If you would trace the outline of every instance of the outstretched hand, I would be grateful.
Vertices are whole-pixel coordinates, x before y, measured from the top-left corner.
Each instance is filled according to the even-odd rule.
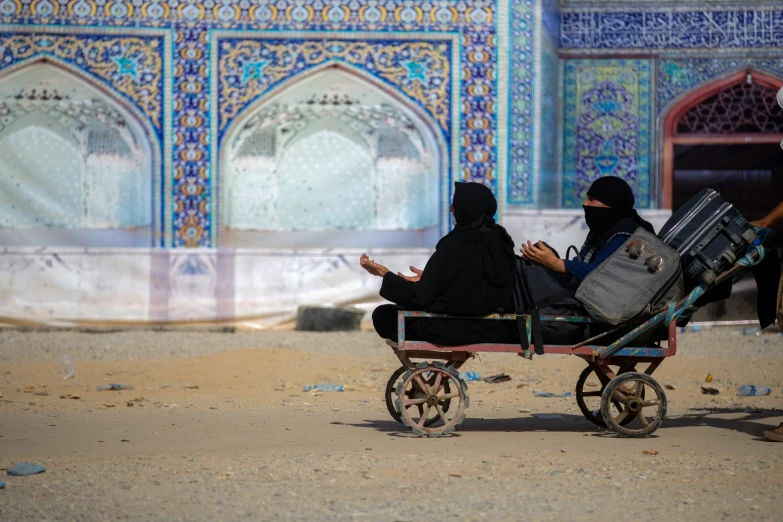
[[[421,278],[423,271],[415,267],[409,266],[410,270],[416,275],[411,276],[407,276],[399,272],[396,274],[407,281],[414,282],[418,282]]]
[[[541,241],[534,244],[527,240],[527,244],[523,243],[520,249],[523,258],[537,264],[561,273],[565,273],[565,266],[562,260],[555,255],[556,254]]]
[[[370,259],[366,254],[362,254],[360,258],[360,264],[369,274],[377,276],[382,277],[389,272],[388,268],[375,262],[375,261]]]

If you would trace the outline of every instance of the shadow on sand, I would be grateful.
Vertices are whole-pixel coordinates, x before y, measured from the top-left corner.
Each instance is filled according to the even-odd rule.
[[[460,433],[481,432],[536,432],[591,433],[599,437],[616,436],[607,430],[594,425],[580,415],[562,414],[562,419],[540,419],[527,415],[514,418],[466,418],[453,435],[457,437]],[[769,442],[760,437],[763,431],[774,423],[758,422],[768,418],[783,417],[783,412],[779,410],[766,410],[746,414],[742,408],[712,408],[695,410],[680,416],[673,416],[666,419],[662,425],[661,430],[704,426],[717,429],[741,432],[755,437],[760,441]],[[344,423],[348,427],[371,429],[393,436],[416,437],[402,425],[390,419],[368,420],[358,423]],[[634,421],[629,427],[638,427],[638,421]],[[721,417],[732,414],[732,418]],[[660,431],[651,436],[657,436]]]

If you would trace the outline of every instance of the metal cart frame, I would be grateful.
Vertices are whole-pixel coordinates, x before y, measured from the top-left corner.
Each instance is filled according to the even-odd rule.
[[[666,416],[667,400],[664,388],[651,376],[664,360],[677,354],[677,320],[682,317],[690,317],[698,308],[694,303],[709,288],[731,278],[736,279],[748,268],[764,258],[764,247],[757,245],[750,248],[748,254],[711,284],[703,284],[678,301],[652,313],[649,319],[636,325],[624,324],[575,345],[544,345],[537,350],[531,349],[531,330],[533,322],[530,314],[495,314],[484,317],[458,319],[516,321],[521,333],[521,344],[478,344],[450,346],[406,339],[406,319],[457,319],[452,316],[413,311],[399,311],[398,316],[398,337],[396,342],[387,341],[403,365],[390,376],[386,389],[386,404],[390,415],[419,435],[437,437],[451,433],[464,419],[469,404],[468,387],[457,371],[466,361],[481,352],[513,353],[531,360],[535,353],[575,355],[586,361],[587,365],[576,382],[576,401],[585,417],[596,425],[607,427],[621,436],[638,437],[650,435],[660,427]],[[633,341],[663,324],[668,327],[667,346],[661,346],[660,340],[652,346],[632,346]],[[590,317],[540,316],[540,322],[595,323]],[[629,331],[608,345],[595,344],[600,338],[630,327]],[[592,374],[600,381],[601,391],[586,390],[586,382]],[[600,397],[600,409],[590,408],[585,401],[590,397]],[[643,372],[636,371],[636,364],[649,364]],[[416,363],[414,359],[425,361]]]

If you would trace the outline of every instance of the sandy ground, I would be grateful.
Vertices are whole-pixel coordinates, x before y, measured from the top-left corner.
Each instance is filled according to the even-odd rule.
[[[101,333],[0,331],[0,468],[26,460],[46,466],[47,473],[28,477],[0,477],[9,484],[0,493],[0,520],[444,520],[447,516],[468,520],[596,520],[611,517],[641,520],[783,520],[783,443],[770,443],[759,437],[764,428],[783,421],[783,335],[744,336],[734,331],[713,330],[681,335],[678,354],[655,373],[656,380],[675,388],[667,391],[670,413],[662,428],[647,439],[620,439],[585,421],[572,398],[535,398],[532,390],[571,391],[584,363],[575,357],[545,356],[530,362],[513,355],[483,355],[464,367],[488,375],[505,371],[513,380],[502,384],[471,383],[468,417],[454,435],[438,439],[417,438],[390,418],[383,403],[383,386],[398,363],[389,349],[371,333],[309,334],[290,332],[121,332]],[[344,383],[349,391],[317,395],[301,392],[304,383]],[[748,383],[774,387],[770,397],[737,398],[736,387]],[[76,378],[62,381],[61,355],[74,358]],[[134,390],[101,393],[95,387],[112,382],[134,385]],[[709,372],[721,394],[708,397],[699,390]],[[543,412],[560,414],[558,419],[538,419]]]

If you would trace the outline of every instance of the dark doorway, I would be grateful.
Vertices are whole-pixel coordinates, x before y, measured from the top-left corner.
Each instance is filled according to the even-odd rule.
[[[676,210],[702,189],[708,187],[716,189],[728,201],[735,205],[747,219],[752,220],[762,217],[783,200],[783,151],[778,144],[700,144],[696,145],[674,145],[674,172],[672,208]]]
[[[765,215],[783,200],[783,149],[777,144],[700,144],[696,145],[674,145],[673,209],[677,209],[703,188],[709,187],[718,190],[723,197],[737,207],[748,220],[755,220]],[[749,275],[735,285],[730,299],[705,306],[693,317],[695,321],[719,321],[754,320],[756,316],[756,283]]]

